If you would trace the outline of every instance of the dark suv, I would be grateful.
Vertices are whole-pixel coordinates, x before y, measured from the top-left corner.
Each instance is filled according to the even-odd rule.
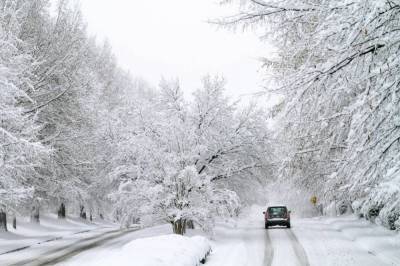
[[[290,221],[290,210],[289,212],[286,206],[272,206],[267,208],[268,209],[262,213],[265,215],[265,229],[268,229],[269,226],[274,226],[276,225],[285,226],[288,228],[292,227],[291,226]]]

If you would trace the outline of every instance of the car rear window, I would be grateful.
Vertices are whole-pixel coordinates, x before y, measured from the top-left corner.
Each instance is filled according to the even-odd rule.
[[[280,216],[285,216],[286,212],[286,208],[284,207],[271,207],[268,209],[268,213],[272,216],[277,216],[282,217]]]

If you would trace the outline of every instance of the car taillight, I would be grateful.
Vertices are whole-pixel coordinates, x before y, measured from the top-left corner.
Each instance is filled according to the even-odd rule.
[[[265,214],[265,218],[268,219],[269,219],[269,216],[267,211]]]

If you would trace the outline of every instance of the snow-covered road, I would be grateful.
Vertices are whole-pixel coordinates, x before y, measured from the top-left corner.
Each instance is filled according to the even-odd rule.
[[[254,206],[242,214],[240,220],[218,223],[212,241],[212,252],[206,262],[205,266],[276,266],[280,265],[291,266],[303,266],[307,265],[316,266],[377,266],[400,265],[400,234],[351,216],[329,218],[323,217],[300,219],[292,218],[292,229],[275,227],[265,230],[263,224],[262,208]],[[101,265],[103,258],[118,257],[124,250],[123,246],[135,239],[171,234],[171,229],[169,225],[162,225],[133,232],[124,232],[110,231],[100,234],[88,233],[87,237],[77,241],[59,240],[47,245],[41,252],[29,249],[7,255],[10,259],[7,264],[6,256],[0,256],[0,265],[62,265],[67,266],[90,265]],[[135,265],[135,258],[128,255],[128,264],[117,262],[116,266],[125,265]],[[189,235],[197,235],[199,231],[189,231]]]
[[[59,240],[51,241],[40,244],[40,246],[33,246],[18,252],[2,255],[0,259],[0,265],[24,266],[22,265],[38,266],[53,265],[66,260],[76,255],[100,246],[104,248],[114,244],[115,246],[117,244],[112,241],[117,241],[118,246],[122,246],[132,239],[126,240],[125,238],[130,235],[131,232],[137,231],[137,229],[130,229],[122,231],[117,229],[115,230],[105,230],[91,233],[81,238],[69,237],[65,237]]]
[[[293,230],[281,227],[272,227],[268,230],[264,229],[262,210],[256,207],[244,214],[242,219],[234,226],[229,226],[220,224],[217,228],[213,247],[213,251],[206,265],[215,266],[258,266],[298,265],[303,266],[309,265],[307,254],[298,239]]]
[[[264,265],[267,266],[274,265],[272,266],[285,265],[295,265],[308,266],[309,264],[307,256],[302,246],[299,242],[296,236],[292,230],[283,228],[272,228],[266,231],[266,252],[264,258]]]
[[[281,227],[273,227],[267,230],[263,228],[262,209],[254,207],[243,215],[242,219],[233,227],[223,223],[217,227],[215,239],[213,243],[213,251],[206,265],[211,266],[270,266],[286,265],[291,266],[319,265],[334,266],[375,266],[400,265],[400,235],[396,233],[352,216],[330,218],[324,217],[305,219],[292,219],[292,230]]]

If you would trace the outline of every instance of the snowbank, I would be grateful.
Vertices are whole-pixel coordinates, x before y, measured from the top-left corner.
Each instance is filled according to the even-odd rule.
[[[170,235],[166,235],[147,238],[135,239],[121,248],[123,249],[112,252],[108,252],[107,257],[99,256],[95,259],[91,258],[91,261],[85,261],[85,266],[108,266],[112,265],[125,266],[195,266],[200,264],[211,251],[211,247],[209,241],[204,237],[199,236],[189,237],[171,234]],[[82,265],[82,260],[71,261],[64,265],[73,266]]]

